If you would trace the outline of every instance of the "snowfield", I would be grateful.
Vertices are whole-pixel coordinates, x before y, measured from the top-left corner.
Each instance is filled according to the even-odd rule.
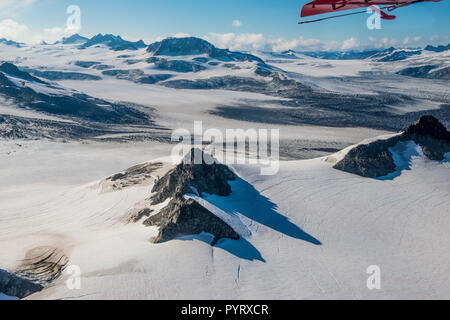
[[[158,57],[161,67],[145,49],[114,51],[101,45],[87,48],[58,44],[15,47],[0,44],[0,66],[7,61],[45,82],[1,72],[0,95],[0,269],[13,273],[24,267],[31,258],[42,259],[49,251],[68,264],[60,277],[54,269],[55,280],[44,283],[45,289],[25,298],[36,299],[450,299],[450,153],[442,162],[430,161],[414,143],[397,146],[390,151],[400,171],[381,179],[370,179],[332,169],[355,144],[392,136],[425,112],[433,113],[445,126],[449,124],[448,80],[406,77],[395,73],[411,66],[432,64],[448,67],[449,52],[432,53],[425,50],[404,60],[386,62],[370,59],[339,60],[314,58],[305,54],[279,54],[258,52],[250,59],[220,60],[204,54]],[[241,164],[231,166],[238,178],[230,183],[233,192],[229,197],[188,195],[230,226],[242,237],[238,240],[222,239],[214,246],[210,245],[213,235],[205,233],[183,237],[161,244],[150,242],[158,233],[157,227],[145,227],[142,222],[128,223],[130,215],[148,205],[154,183],[177,163],[170,162],[172,130],[182,128],[193,133],[194,121],[202,121],[203,130],[218,129],[225,135],[226,129],[280,129],[280,171],[274,176],[262,176],[260,165]],[[162,163],[161,168],[132,185],[115,189],[112,178],[137,164]],[[73,114],[72,105],[60,105],[44,95],[77,98],[87,111]],[[368,290],[369,266],[378,266],[381,271],[381,290]],[[81,288],[70,288],[74,274],[67,273],[71,266],[81,270]],[[28,89],[41,94],[27,105],[19,105]],[[36,107],[44,97],[51,101],[40,109]],[[0,292],[0,300],[15,298]],[[180,87],[167,85],[174,80]],[[160,80],[152,84],[151,75]],[[18,91],[17,97],[7,96]],[[192,71],[182,70],[194,66]]]
[[[0,259],[3,268],[13,270],[31,248],[43,246],[60,248],[69,258],[69,264],[81,267],[81,290],[69,290],[65,282],[70,275],[66,274],[47,288],[27,299],[367,299],[449,299],[450,295],[449,254],[449,231],[450,174],[448,160],[440,163],[426,160],[419,153],[409,155],[410,167],[393,180],[367,179],[332,169],[333,163],[339,155],[311,160],[281,162],[280,172],[274,176],[260,176],[258,166],[242,165],[233,166],[241,178],[231,183],[233,193],[230,197],[207,196],[201,202],[219,216],[229,215],[228,221],[242,236],[240,241],[223,240],[214,247],[209,246],[209,235],[187,237],[161,244],[153,244],[148,240],[156,234],[156,228],[147,228],[140,224],[125,224],[122,217],[137,204],[150,196],[151,185],[136,186],[113,192],[102,190],[99,176],[117,173],[130,160],[119,157],[113,162],[100,150],[95,166],[79,171],[80,180],[93,179],[90,183],[61,184],[62,178],[46,180],[45,175],[33,178],[36,184],[30,185],[18,178],[23,174],[18,166],[0,175],[18,176],[3,185],[0,204]],[[368,290],[366,269],[372,265],[380,266],[382,274],[382,290]],[[66,166],[73,169],[60,175],[72,176],[75,168],[82,169],[75,156]],[[148,161],[168,160],[157,155],[157,145],[154,154],[146,154]],[[61,152],[59,160],[69,161],[70,157]],[[119,155],[125,150],[118,147],[114,154]],[[21,164],[24,158],[16,157],[17,164]],[[55,153],[52,161],[59,161]]]

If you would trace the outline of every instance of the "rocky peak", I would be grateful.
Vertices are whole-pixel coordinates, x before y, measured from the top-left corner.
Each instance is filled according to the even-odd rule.
[[[156,56],[159,55],[190,55],[207,54],[211,53],[214,48],[214,46],[205,40],[193,37],[187,37],[185,38],[168,38],[161,41],[150,44],[147,50],[149,52]]]
[[[37,78],[32,76],[28,73],[20,70],[18,67],[11,63],[7,62],[4,62],[0,64],[0,72],[2,72],[8,75],[19,78],[24,80],[37,82],[40,83],[44,84],[46,83]]]
[[[412,137],[413,135],[424,136],[429,136],[435,139],[442,140],[446,140],[444,141],[450,142],[450,137],[449,133],[446,128],[443,124],[439,122],[439,120],[434,117],[430,115],[425,115],[409,127],[404,133],[405,137]]]
[[[222,196],[228,196],[231,192],[231,188],[227,181],[235,180],[235,175],[227,166],[220,164],[215,160],[198,149],[192,149],[178,166],[169,172],[156,183],[152,191],[155,195],[151,198],[155,204],[161,203],[170,198],[179,198],[188,193],[193,194],[197,193],[200,197],[204,193]],[[194,158],[198,158],[200,163],[196,162]]]
[[[78,34],[74,34],[69,37],[66,37],[61,40],[61,43],[64,44],[79,44],[87,42],[89,39]]]
[[[142,40],[134,42],[129,41],[125,40],[120,36],[115,36],[111,34],[98,34],[93,37],[84,43],[80,48],[84,49],[95,45],[102,44],[107,46],[113,50],[117,51],[126,50],[137,50],[146,46]]]
[[[186,37],[184,38],[168,38],[158,42],[153,43],[148,46],[147,51],[154,56],[175,56],[198,55],[204,54],[216,59],[227,61],[256,61],[260,63],[264,63],[261,59],[253,55],[239,52],[233,52],[227,49],[221,49],[217,48],[212,44],[205,40],[193,37]]]
[[[178,237],[190,235],[197,235],[203,232],[211,234],[214,238],[211,245],[215,244],[221,238],[239,239],[239,235],[224,221],[194,200],[185,198],[185,194],[196,194],[201,196],[205,193],[226,196],[230,195],[232,191],[228,181],[235,179],[235,175],[227,166],[217,163],[214,158],[206,156],[200,149],[192,149],[178,166],[159,179],[152,190],[154,194],[151,199],[153,205],[161,203],[168,199],[172,200],[156,214],[151,216],[144,221],[144,225],[151,226],[159,226],[158,236],[152,241],[156,243],[166,242]],[[193,161],[197,158],[202,160],[198,163]],[[148,209],[146,215],[152,212]]]
[[[336,169],[366,177],[376,178],[385,176],[396,171],[397,168],[390,149],[395,146],[400,142],[412,141],[421,147],[425,156],[431,160],[438,161],[442,161],[446,153],[450,152],[450,132],[434,116],[428,115],[422,117],[408,128],[401,134],[385,140],[377,140],[371,143],[363,145],[359,145],[348,152],[346,156],[333,167]]]
[[[218,239],[227,238],[236,240],[240,238],[236,231],[222,220],[195,201],[191,199],[187,200],[181,199],[174,199],[157,214],[150,217],[144,221],[144,225],[151,226],[159,226],[159,232],[157,237],[153,239],[153,243],[161,243],[169,241],[179,237],[191,235],[197,235],[205,232],[215,236],[211,245],[215,245]]]

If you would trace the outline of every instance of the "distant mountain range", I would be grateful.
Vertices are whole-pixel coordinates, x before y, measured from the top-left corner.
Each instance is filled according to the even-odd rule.
[[[248,53],[240,52],[233,52],[227,49],[219,49],[207,41],[196,37],[174,38],[169,38],[147,45],[144,41],[140,40],[134,42],[123,39],[120,35],[104,34],[99,34],[89,38],[76,34],[74,34],[69,37],[65,37],[54,44],[75,45],[79,45],[80,50],[99,45],[103,45],[115,51],[143,49],[147,47],[147,51],[154,56],[176,56],[199,55],[204,54],[214,59],[218,59],[224,61],[252,61],[263,62],[261,59]],[[297,59],[299,54],[321,59],[334,60],[350,60],[369,59],[380,62],[399,61],[404,60],[412,56],[421,54],[425,51],[441,53],[450,49],[450,44],[434,46],[430,45],[423,48],[396,48],[392,47],[385,49],[372,49],[361,51],[301,51],[289,50],[278,53],[273,52],[271,56],[286,59],[290,58]],[[17,42],[5,39],[0,39],[0,44],[20,47],[25,45]]]
[[[56,42],[58,43],[67,44],[82,44],[86,43],[89,39],[78,34],[71,35],[73,36],[63,38],[60,42]]]
[[[445,46],[444,45],[440,45],[435,47],[430,45],[426,47],[425,48],[424,50],[436,52],[443,52],[449,50],[450,50],[450,44],[449,44]]]
[[[125,40],[120,36],[116,36],[109,34],[98,34],[85,42],[81,47],[82,49],[97,45],[104,45],[116,51],[127,50],[136,50],[144,48],[147,46],[142,40],[134,42],[129,41]]]
[[[153,43],[146,50],[154,56],[162,56],[160,55],[171,56],[202,55],[203,53],[211,58],[226,61],[254,61],[263,63],[262,59],[250,54],[239,52],[233,52],[227,49],[219,49],[207,41],[199,38],[191,37],[184,38],[168,38],[162,41]]]
[[[115,36],[111,34],[100,34],[96,35],[89,39],[78,34],[74,34],[69,37],[65,37],[60,41],[56,42],[56,44],[72,45],[80,45],[80,49],[86,49],[86,48],[98,45],[104,45],[115,51],[130,50],[136,50],[141,49],[147,47],[147,46],[142,40],[134,42],[125,40],[120,36]]]
[[[428,46],[423,49],[407,49],[397,48],[391,47],[387,49],[374,50],[358,51],[334,51],[330,52],[326,51],[312,52],[297,52],[309,56],[322,59],[335,60],[348,60],[369,59],[381,62],[398,61],[404,60],[412,56],[421,54],[425,51],[439,52],[443,52],[450,49],[450,44],[446,46],[437,46],[439,47]],[[292,55],[292,50],[288,52]]]
[[[8,40],[4,38],[1,38],[0,40],[0,44],[8,45],[10,46],[21,47],[22,45],[23,44],[14,41]]]

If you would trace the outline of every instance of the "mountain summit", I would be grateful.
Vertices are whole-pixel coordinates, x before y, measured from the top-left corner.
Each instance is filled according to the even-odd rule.
[[[81,50],[92,46],[99,45],[104,45],[115,51],[130,50],[136,50],[147,47],[146,45],[142,40],[134,42],[129,41],[125,40],[120,36],[115,36],[111,34],[98,34],[90,39],[81,46]]]
[[[193,199],[184,198],[188,194],[197,194],[200,198],[204,194],[213,194],[221,196],[229,196],[232,191],[228,182],[236,179],[235,175],[227,166],[217,163],[211,157],[211,164],[207,164],[204,160],[205,155],[201,150],[192,149],[183,162],[156,182],[152,190],[153,195],[151,199],[153,205],[160,204],[170,198],[170,202],[161,211],[145,220],[143,225],[160,227],[159,234],[152,242],[159,243],[166,242],[182,236],[195,235],[206,232],[214,236],[213,245],[220,239],[227,238],[236,240],[241,238],[234,229],[221,219]],[[202,160],[201,164],[192,164],[197,151]],[[186,162],[186,158],[192,160]]]
[[[378,178],[395,172],[398,168],[394,160],[391,149],[401,142],[407,142],[411,141],[420,146],[424,154],[429,160],[440,161],[444,160],[446,153],[450,152],[450,133],[442,123],[430,114],[422,117],[408,128],[401,134],[388,139],[381,140],[377,140],[368,144],[361,144],[349,151],[345,157],[333,167],[336,169],[365,177]]]
[[[187,37],[183,38],[168,38],[161,41],[150,44],[147,50],[150,53],[154,56],[175,56],[198,55],[205,55],[219,60],[230,61],[254,61],[262,63],[264,62],[259,58],[250,54],[237,52],[233,52],[227,49],[219,49],[207,41],[199,38],[191,37]]]
[[[81,44],[86,43],[89,39],[78,34],[74,34],[69,37],[65,37],[59,42],[56,43],[69,44]]]

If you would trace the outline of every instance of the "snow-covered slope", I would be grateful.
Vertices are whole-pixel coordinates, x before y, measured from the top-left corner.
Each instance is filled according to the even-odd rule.
[[[402,170],[387,179],[369,179],[334,169],[335,164],[347,155],[351,147],[336,154],[330,154],[367,138],[393,134],[426,113],[434,114],[446,126],[450,123],[447,81],[431,77],[416,78],[395,74],[406,68],[427,65],[446,66],[449,62],[448,51],[426,50],[398,61],[320,59],[291,51],[282,53],[255,52],[251,54],[215,48],[209,43],[190,38],[157,42],[148,48],[114,47],[123,38],[100,36],[91,46],[79,47],[88,40],[78,36],[50,45],[13,45],[0,42],[0,60],[9,62],[0,73],[0,268],[26,276],[28,259],[39,259],[49,251],[50,273],[32,273],[33,277],[46,277],[45,289],[28,297],[34,299],[314,299],[450,298],[449,213],[450,185],[449,154],[441,161],[430,161],[416,144],[406,144],[392,149],[392,159]],[[273,176],[261,176],[259,166],[234,165],[236,179],[229,182],[232,192],[230,196],[188,195],[241,235],[239,240],[221,239],[212,247],[210,234],[190,235],[159,244],[150,241],[159,234],[157,227],[146,227],[142,222],[130,223],[130,216],[150,206],[153,184],[175,166],[168,158],[174,145],[169,144],[171,129],[184,128],[192,131],[193,123],[202,119],[204,129],[259,129],[276,128],[280,130],[280,172]],[[60,259],[69,266],[79,266],[81,270],[81,290],[70,290],[66,284],[69,274],[57,275],[64,268],[53,260]],[[373,264],[381,268],[381,290],[368,290],[366,269]],[[168,203],[151,206],[154,215]],[[158,169],[139,176],[142,167]],[[120,180],[130,172],[134,173],[129,181]]]
[[[411,167],[393,180],[368,179],[333,169],[329,158],[282,162],[280,172],[274,176],[260,176],[258,166],[242,165],[233,166],[240,178],[230,182],[232,193],[229,197],[205,196],[198,200],[219,217],[230,216],[226,221],[242,235],[240,240],[222,240],[214,247],[209,246],[209,234],[186,237],[160,244],[152,244],[148,240],[156,235],[157,228],[124,223],[124,215],[150,196],[151,182],[116,190],[105,189],[102,180],[76,186],[63,186],[50,183],[31,190],[29,186],[9,186],[1,201],[0,252],[1,267],[13,271],[28,252],[41,246],[61,249],[69,259],[69,264],[81,267],[81,290],[69,290],[66,285],[68,275],[64,275],[42,291],[29,297],[33,299],[237,299],[388,299],[450,298],[450,279],[447,270],[450,260],[448,253],[450,218],[448,214],[450,187],[449,154],[443,162],[429,161],[419,153],[407,158]],[[371,264],[381,267],[382,289],[371,291],[366,287],[367,269]],[[167,162],[163,157],[153,162]]]

